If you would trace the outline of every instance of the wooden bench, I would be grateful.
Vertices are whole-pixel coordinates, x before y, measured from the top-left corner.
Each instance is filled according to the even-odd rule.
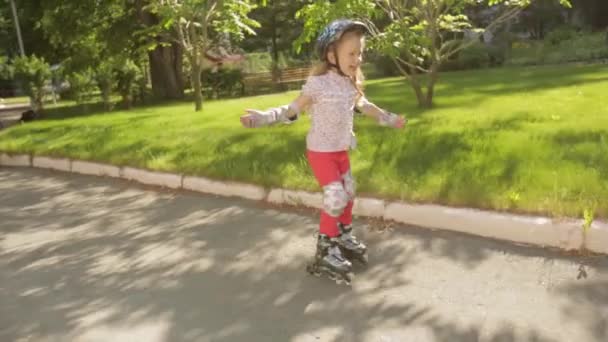
[[[291,85],[299,86],[306,80],[310,73],[310,68],[306,67],[299,68],[291,68],[280,70],[275,83],[272,72],[252,73],[243,75],[243,94],[253,94],[271,90],[289,90]]]
[[[311,71],[307,66],[303,68],[292,68],[283,70],[280,72],[279,83],[283,83],[287,84],[300,82],[304,82],[308,77]]]

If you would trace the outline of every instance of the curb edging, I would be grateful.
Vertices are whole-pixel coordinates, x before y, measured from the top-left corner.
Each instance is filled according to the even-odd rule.
[[[356,199],[352,214],[359,216],[382,219],[425,228],[453,231],[518,243],[523,243],[543,247],[554,247],[564,250],[577,250],[584,245],[586,250],[598,253],[608,254],[608,223],[596,220],[585,234],[582,220],[558,220],[537,216],[526,216],[473,209],[447,207],[438,205],[418,204],[411,204],[400,202],[391,202],[381,199],[360,197]],[[17,167],[33,167],[98,176],[104,176],[129,180],[148,185],[188,190],[208,194],[295,206],[302,206],[319,209],[322,205],[322,193],[274,188],[268,190],[262,187],[244,183],[219,181],[196,176],[191,176],[146,170],[130,167],[122,167],[86,161],[21,154],[0,153],[0,166]]]

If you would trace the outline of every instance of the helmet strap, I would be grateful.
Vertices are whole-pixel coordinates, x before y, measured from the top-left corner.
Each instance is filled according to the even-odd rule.
[[[332,51],[334,55],[336,62],[335,64],[329,61],[329,59],[328,58],[327,62],[329,66],[337,69],[338,74],[342,76],[346,76],[342,71],[340,67],[339,59],[338,58],[337,49],[334,44],[333,48],[332,46]]]

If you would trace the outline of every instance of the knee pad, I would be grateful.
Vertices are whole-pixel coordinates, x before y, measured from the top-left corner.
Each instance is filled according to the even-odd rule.
[[[343,212],[349,201],[349,197],[343,186],[340,182],[333,182],[323,187],[324,192],[323,199],[323,208],[327,214],[333,217],[339,217]]]
[[[356,188],[354,177],[353,178],[352,174],[350,170],[348,172],[343,175],[342,176],[343,183],[344,185],[344,189],[348,195],[349,196],[349,200],[354,200],[355,196]]]

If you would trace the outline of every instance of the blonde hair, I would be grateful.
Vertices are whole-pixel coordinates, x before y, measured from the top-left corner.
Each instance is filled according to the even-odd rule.
[[[354,79],[350,76],[349,78],[358,93],[357,103],[360,98],[364,97],[364,89],[363,84],[364,80],[364,76],[360,65],[357,69]],[[327,58],[325,58],[325,61],[317,62],[312,68],[310,75],[313,76],[318,76],[326,74],[331,68],[331,67]],[[356,32],[362,37],[365,35],[361,32],[356,30],[346,31],[338,41],[331,44],[336,46],[346,34],[350,32]],[[329,48],[327,52],[329,54]]]

